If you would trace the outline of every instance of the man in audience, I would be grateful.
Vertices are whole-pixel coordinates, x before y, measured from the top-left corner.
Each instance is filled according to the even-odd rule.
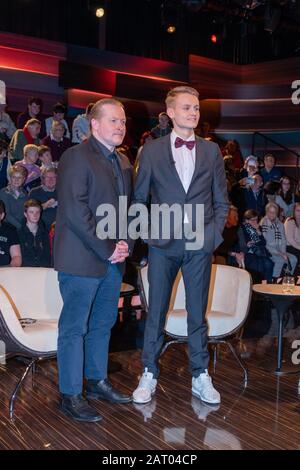
[[[115,207],[117,221],[119,217],[119,195],[130,197],[132,174],[132,169],[126,157],[116,151],[116,147],[120,146],[125,135],[125,125],[126,119],[123,105],[115,99],[104,99],[97,102],[91,110],[91,135],[86,141],[67,150],[59,163],[57,188],[58,196],[58,209],[54,241],[54,264],[57,271],[63,306],[59,322],[58,353],[59,388],[62,395],[61,410],[76,421],[98,422],[102,416],[82,397],[83,377],[87,378],[86,397],[91,399],[107,400],[114,403],[129,403],[132,397],[123,395],[111,385],[107,378],[108,349],[111,329],[116,321],[122,276],[128,251],[128,245],[117,236],[102,238],[98,232],[99,216],[97,209],[102,205],[109,203]]]
[[[51,225],[55,222],[56,218],[57,206],[57,194],[56,187],[57,175],[57,171],[54,167],[51,167],[43,169],[41,179],[42,185],[32,189],[29,194],[29,198],[39,201],[42,205],[43,210],[42,215],[42,219],[48,231],[50,230]]]
[[[280,181],[281,176],[282,178],[282,173],[280,169],[276,167],[276,160],[274,155],[270,153],[269,153],[264,156],[264,168],[260,169],[260,173],[263,179],[263,183],[265,184],[270,181]]]
[[[39,121],[41,125],[40,131],[38,137],[41,139],[45,137],[46,133],[45,120],[42,114],[43,101],[37,97],[30,97],[28,101],[27,107],[27,111],[19,114],[17,121],[17,125],[18,129],[23,129],[29,119],[35,119]]]
[[[6,187],[0,190],[0,199],[4,202],[6,210],[6,222],[11,223],[15,228],[20,228],[22,222],[24,217],[24,203],[27,199],[27,193],[24,188],[24,184],[28,174],[27,169],[20,165],[18,166],[14,166],[10,168],[9,173],[10,181]]]
[[[2,200],[0,200],[0,266],[5,266],[20,267],[22,263],[21,252],[17,230],[11,225],[4,222],[5,214],[5,206]]]
[[[46,119],[45,123],[46,125],[46,135],[49,136],[52,131],[52,126],[53,122],[57,122],[63,124],[64,128],[64,133],[66,138],[70,139],[70,134],[67,122],[64,118],[65,118],[66,108],[66,106],[61,103],[56,103],[53,108],[53,116]]]
[[[153,139],[157,138],[162,137],[171,133],[172,129],[171,125],[170,124],[170,119],[166,112],[161,112],[158,117],[159,122],[158,125],[151,129],[151,134]]]
[[[249,184],[240,188],[238,192],[232,191],[232,202],[238,207],[240,220],[243,216],[243,215],[246,210],[251,209],[255,210],[260,216],[264,215],[265,211],[265,207],[267,203],[267,199],[264,193],[263,186],[263,182],[262,178],[259,174],[255,174]]]
[[[78,115],[74,120],[73,122],[72,131],[72,143],[76,144],[80,143],[84,141],[89,137],[90,133],[90,121],[89,117],[91,110],[93,106],[93,103],[91,103],[87,105],[85,114]]]
[[[40,141],[38,136],[40,132],[41,124],[37,119],[31,119],[26,122],[25,128],[16,130],[13,136],[9,146],[9,156],[11,160],[12,164],[23,159],[23,150],[26,144],[30,144],[39,145]]]
[[[50,135],[49,135],[43,139],[42,144],[49,147],[51,151],[52,158],[54,162],[59,162],[60,159],[65,150],[71,146],[71,142],[68,137],[64,136],[65,132],[65,127],[63,121],[57,122],[59,121],[53,121],[52,124]]]
[[[25,219],[18,231],[18,234],[20,241],[22,257],[22,266],[27,267],[51,267],[50,245],[48,233],[43,223],[40,219],[42,210],[41,204],[37,201],[29,198],[24,205],[24,213]]]

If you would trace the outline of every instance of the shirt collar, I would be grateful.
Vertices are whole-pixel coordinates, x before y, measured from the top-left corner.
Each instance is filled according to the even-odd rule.
[[[115,151],[115,147],[109,147],[103,142],[99,140],[92,135],[91,137],[94,141],[100,150],[103,155],[107,158],[110,155]]]

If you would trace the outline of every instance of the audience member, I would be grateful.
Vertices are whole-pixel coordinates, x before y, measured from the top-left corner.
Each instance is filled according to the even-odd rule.
[[[36,163],[38,159],[38,146],[33,144],[29,144],[24,146],[23,153],[24,157],[22,161],[16,162],[15,166],[20,166],[25,167],[28,173],[24,186],[27,191],[40,184],[40,180],[41,172],[40,167]]]
[[[233,187],[231,194],[231,198],[234,205],[238,207],[240,219],[246,210],[251,209],[255,210],[260,216],[264,215],[265,211],[265,207],[267,203],[267,199],[264,193],[263,186],[263,182],[262,178],[259,174],[255,174],[255,175],[251,177],[250,184],[242,187],[238,184]]]
[[[284,224],[287,243],[287,252],[292,254],[296,256],[298,261],[297,265],[300,266],[300,203],[295,203],[294,208],[293,215],[286,220]]]
[[[0,142],[0,189],[6,187],[7,183],[7,174],[9,161],[7,155],[7,149],[6,145]]]
[[[171,122],[166,112],[161,112],[158,117],[158,121],[159,121],[158,125],[151,129],[151,134],[154,139],[157,138],[162,137],[169,134],[172,131]]]
[[[20,267],[22,263],[21,252],[19,241],[16,228],[9,224],[4,221],[5,215],[5,206],[2,200],[0,200],[0,266],[5,266]]]
[[[42,114],[43,102],[40,98],[36,97],[30,97],[28,101],[27,107],[27,111],[20,113],[17,119],[17,125],[18,129],[23,129],[29,119],[35,119],[39,121],[41,125],[40,131],[38,136],[40,139],[44,138],[46,134],[45,119]]]
[[[233,164],[234,168],[240,170],[243,166],[244,163],[240,148],[238,141],[234,140],[228,140],[225,146],[222,150],[222,152],[223,156],[230,155],[232,156],[233,160]]]
[[[56,188],[57,174],[57,170],[51,167],[43,169],[41,179],[42,183],[41,186],[32,189],[29,194],[29,198],[39,201],[41,203],[43,211],[42,212],[42,219],[46,227],[49,231],[51,226],[56,219],[57,205],[57,195]]]
[[[61,123],[64,127],[64,134],[69,140],[70,138],[70,133],[67,122],[64,118],[65,117],[66,109],[65,105],[61,103],[56,103],[53,108],[53,116],[48,118],[45,120],[46,128],[46,135],[49,137],[53,129],[52,126],[54,122],[56,122]]]
[[[60,161],[61,156],[67,148],[68,149],[71,145],[70,139],[64,136],[65,131],[65,127],[63,122],[53,121],[50,135],[43,139],[42,144],[47,146],[50,148],[53,161],[56,162]]]
[[[276,160],[274,155],[270,153],[267,153],[264,157],[264,168],[261,169],[260,172],[261,175],[265,184],[269,181],[279,181],[282,176],[282,173],[280,169],[276,167]]]
[[[41,172],[45,169],[53,168],[57,168],[58,164],[58,162],[53,162],[51,151],[50,147],[49,147],[45,145],[41,145],[38,150],[38,154],[39,158],[38,163],[40,164]]]
[[[31,119],[27,121],[25,126],[23,130],[18,129],[13,136],[9,146],[9,156],[13,163],[14,163],[23,159],[23,150],[26,144],[30,144],[39,145],[40,141],[38,137],[41,127],[40,122],[36,119]]]
[[[260,222],[261,230],[266,242],[266,247],[271,256],[271,258],[274,264],[273,271],[273,277],[279,277],[284,269],[292,274],[294,271],[297,264],[297,258],[292,254],[287,252],[287,245],[284,227],[283,223],[278,219],[279,207],[274,203],[268,203],[266,207],[266,215]]]
[[[29,198],[24,205],[24,213],[25,219],[18,231],[20,241],[22,257],[22,266],[27,267],[51,267],[50,245],[48,233],[43,222],[40,220],[42,209],[41,204],[37,201]]]
[[[90,103],[86,108],[86,110],[84,114],[79,115],[74,119],[72,129],[72,143],[77,144],[78,144],[86,140],[90,135],[90,123],[89,116],[94,103]]]
[[[27,199],[27,193],[24,188],[24,184],[28,174],[26,168],[20,165],[15,167],[15,165],[10,168],[9,173],[10,181],[6,187],[0,190],[0,199],[4,202],[6,210],[6,222],[11,224],[18,229],[21,225],[22,221],[24,217],[24,203]]]
[[[15,132],[16,130],[15,124],[9,115],[6,111],[6,101],[1,95],[0,106],[0,133],[5,135],[8,140],[10,140]]]
[[[239,220],[238,215],[238,211],[236,207],[231,205],[228,212],[227,221],[224,229],[222,235],[224,239],[222,243],[217,249],[214,254],[215,258],[215,263],[220,264],[232,264],[237,265],[240,267],[244,267],[244,253],[239,251],[238,248],[239,237],[238,236],[238,224]],[[232,262],[234,259],[234,263]]]
[[[294,193],[291,190],[291,183],[290,179],[286,176],[285,176],[280,179],[280,189],[278,193],[275,198],[275,201],[281,210],[280,218],[284,221],[287,217],[291,217],[293,214],[293,212],[295,201]]]

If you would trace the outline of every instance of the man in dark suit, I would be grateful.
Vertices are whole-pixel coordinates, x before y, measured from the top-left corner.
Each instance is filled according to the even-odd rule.
[[[83,377],[87,378],[86,395],[89,399],[102,399],[117,403],[126,403],[131,401],[131,397],[123,395],[113,388],[107,379],[108,349],[111,329],[117,319],[118,302],[125,259],[128,255],[128,244],[124,241],[119,241],[116,235],[106,239],[99,235],[99,208],[103,204],[109,204],[116,210],[117,220],[119,216],[118,212],[119,196],[130,196],[132,175],[131,167],[127,158],[114,149],[122,143],[125,133],[125,112],[121,103],[113,99],[104,99],[97,102],[91,110],[91,136],[83,143],[69,149],[64,153],[60,162],[57,181],[58,207],[54,247],[54,265],[58,273],[59,285],[64,304],[59,322],[58,353],[59,388],[62,395],[61,410],[69,416],[78,421],[99,421],[101,417],[82,396]]]
[[[157,363],[164,339],[163,329],[173,284],[179,269],[181,269],[185,286],[188,329],[188,342],[190,366],[192,377],[192,393],[206,402],[215,404],[220,402],[220,395],[214,388],[208,372],[209,354],[207,348],[207,327],[205,319],[211,269],[212,253],[221,242],[228,209],[227,187],[223,159],[218,146],[214,143],[201,138],[195,139],[194,130],[197,126],[200,117],[198,93],[194,88],[184,86],[175,88],[168,93],[166,100],[167,113],[173,122],[173,130],[171,134],[147,143],[142,150],[133,199],[135,203],[178,205],[182,208],[181,223],[185,236],[178,240],[178,226],[174,223],[170,230],[170,238],[161,237],[149,238],[149,309],[146,323],[142,361],[145,369],[133,397],[134,403],[148,403],[155,392],[159,372]],[[204,243],[192,243],[187,241],[198,225],[195,215],[200,204],[204,210],[204,219],[202,229],[204,233]],[[184,206],[190,204],[189,212]]]

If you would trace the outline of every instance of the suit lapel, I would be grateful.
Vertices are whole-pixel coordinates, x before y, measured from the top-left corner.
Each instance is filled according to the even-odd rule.
[[[203,156],[203,152],[202,139],[201,139],[196,136],[196,140],[195,159],[195,166],[194,171],[190,185],[188,191],[189,192],[193,184],[195,179],[199,172],[201,167],[201,163]]]
[[[173,177],[177,182],[182,191],[186,194],[185,190],[183,186],[180,178],[176,169],[176,167],[172,152],[170,135],[168,135],[166,139],[164,141],[164,157],[167,162],[168,165]]]

